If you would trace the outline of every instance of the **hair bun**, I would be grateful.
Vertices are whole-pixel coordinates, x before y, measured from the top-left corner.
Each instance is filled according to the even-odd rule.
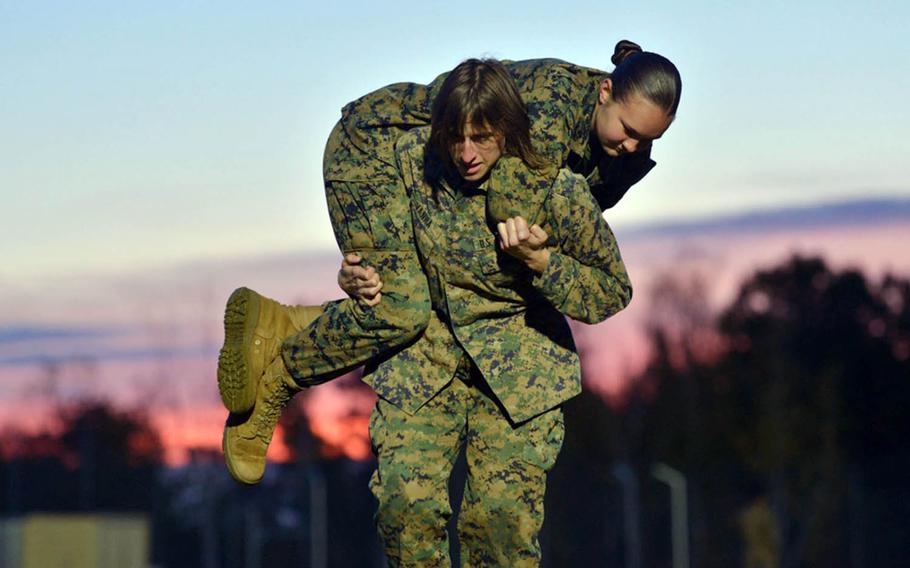
[[[610,58],[612,63],[617,66],[629,56],[636,53],[640,53],[643,51],[640,45],[637,44],[628,40],[621,40],[616,44],[613,56]]]

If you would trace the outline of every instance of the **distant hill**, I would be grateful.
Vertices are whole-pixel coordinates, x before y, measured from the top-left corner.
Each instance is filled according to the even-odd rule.
[[[809,228],[838,225],[845,226],[865,225],[904,220],[910,223],[910,199],[877,198],[845,201],[801,207],[776,208],[741,214],[719,216],[679,222],[664,222],[637,226],[622,232],[625,238],[635,238],[712,233],[730,233],[763,232]]]

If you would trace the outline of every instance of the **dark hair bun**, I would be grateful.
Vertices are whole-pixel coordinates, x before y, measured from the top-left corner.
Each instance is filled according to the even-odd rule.
[[[633,54],[642,52],[641,46],[628,40],[621,40],[616,44],[613,56],[610,58],[612,63],[617,66],[629,56]]]

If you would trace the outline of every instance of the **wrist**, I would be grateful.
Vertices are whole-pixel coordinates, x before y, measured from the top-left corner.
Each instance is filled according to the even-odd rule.
[[[534,252],[526,261],[526,266],[541,275],[546,269],[548,265],[550,257],[550,250],[544,248]]]

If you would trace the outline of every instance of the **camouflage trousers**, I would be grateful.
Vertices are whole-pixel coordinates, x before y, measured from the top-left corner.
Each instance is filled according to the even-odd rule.
[[[376,518],[378,530],[390,567],[426,567],[449,566],[446,524],[452,514],[447,489],[454,463],[462,447],[466,450],[468,474],[457,525],[463,566],[476,567],[500,566],[507,567],[538,566],[540,561],[539,533],[544,517],[543,507],[547,472],[553,466],[563,441],[564,427],[562,409],[556,408],[519,425],[513,425],[504,415],[480,378],[475,374],[466,379],[455,379],[415,414],[410,415],[382,399],[378,400],[370,419],[370,436],[379,462],[369,485],[379,502]]]
[[[344,253],[357,252],[364,260],[364,265],[374,267],[383,282],[381,302],[373,308],[351,298],[323,304],[323,312],[307,328],[283,341],[282,355],[290,373],[301,386],[314,386],[354,369],[380,354],[409,343],[425,328],[429,319],[430,304],[427,280],[419,261],[414,243],[409,200],[401,180],[389,174],[387,163],[354,147],[338,124],[330,137],[326,150],[325,185],[327,202],[337,242]]]

